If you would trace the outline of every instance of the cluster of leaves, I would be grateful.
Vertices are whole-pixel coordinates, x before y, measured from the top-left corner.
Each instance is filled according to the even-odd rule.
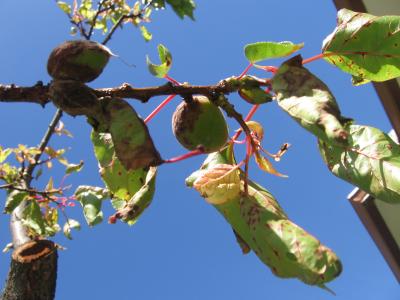
[[[83,161],[77,164],[69,163],[65,156],[66,149],[55,149],[49,146],[46,147],[42,150],[37,147],[29,147],[19,144],[17,148],[8,148],[4,149],[0,147],[0,180],[4,182],[0,187],[8,191],[7,199],[5,204],[4,213],[11,214],[24,200],[27,204],[24,208],[22,215],[22,222],[28,230],[31,238],[52,236],[61,230],[59,223],[59,212],[64,213],[66,221],[63,227],[64,234],[69,238],[71,238],[70,232],[72,228],[80,228],[79,222],[75,220],[68,218],[64,211],[65,207],[70,206],[74,206],[76,197],[64,195],[69,188],[68,186],[55,187],[54,182],[52,177],[50,177],[45,187],[41,190],[26,186],[26,178],[28,170],[33,166],[39,167],[32,178],[37,180],[43,173],[43,167],[50,169],[53,167],[53,161],[57,161],[61,164],[65,166],[65,178],[75,172],[79,172],[83,166]],[[59,126],[55,128],[55,134],[62,135],[72,136],[70,132],[64,128],[64,124],[60,122]],[[38,160],[38,154],[46,154],[45,159]]]
[[[191,0],[159,0],[155,1],[149,0],[142,1],[114,0],[103,0],[99,1],[98,5],[93,5],[93,0],[81,0],[78,4],[78,0],[73,0],[71,4],[64,1],[57,1],[58,6],[68,15],[73,25],[70,33],[75,34],[79,31],[82,35],[89,38],[94,30],[98,30],[105,34],[111,30],[116,26],[122,26],[129,23],[139,28],[144,39],[149,42],[152,38],[152,35],[144,24],[151,22],[150,17],[154,9],[164,9],[167,2],[180,18],[187,16],[194,20],[193,13],[196,4]]]

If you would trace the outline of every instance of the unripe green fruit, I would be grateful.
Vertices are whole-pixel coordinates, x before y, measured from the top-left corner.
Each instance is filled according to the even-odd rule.
[[[83,40],[77,40],[75,41],[67,41],[55,48],[51,53],[48,60],[47,67],[48,73],[55,79],[69,79],[84,82],[89,82],[97,78],[102,72],[112,54],[108,48],[96,42]]]
[[[224,117],[220,109],[211,102],[204,96],[195,96],[192,101],[183,101],[177,108],[173,115],[172,124],[173,132],[180,144],[189,150],[194,150],[201,146],[205,153],[209,153],[217,151],[224,146],[228,137],[228,128]]]

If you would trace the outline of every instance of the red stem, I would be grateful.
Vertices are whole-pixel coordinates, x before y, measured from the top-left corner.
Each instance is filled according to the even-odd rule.
[[[174,94],[169,96],[156,107],[145,119],[144,122],[147,123],[164,107],[177,95]]]
[[[255,67],[266,71],[269,72],[274,73],[272,74],[276,74],[276,73],[278,70],[278,68],[274,66],[265,66],[255,65]]]
[[[163,77],[174,84],[179,86],[180,85],[182,84],[180,83],[174,79],[172,78],[167,74]]]
[[[244,121],[246,122],[250,120],[253,116],[259,107],[261,105],[257,104],[255,106],[254,104],[245,118]],[[238,137],[239,137],[242,132],[242,131],[240,128],[231,139],[232,141],[236,141]]]
[[[311,57],[307,59],[304,59],[302,62],[303,65],[309,63],[320,59],[324,57],[325,56],[327,56],[323,53],[319,54],[315,56]]]
[[[253,65],[251,62],[245,69],[237,78],[237,79],[241,79],[246,73],[247,75],[247,73]]]
[[[204,154],[204,151],[200,149],[196,149],[196,150],[191,151],[179,156],[171,158],[171,159],[164,160],[164,163],[173,163],[187,159],[191,157],[199,155]]]

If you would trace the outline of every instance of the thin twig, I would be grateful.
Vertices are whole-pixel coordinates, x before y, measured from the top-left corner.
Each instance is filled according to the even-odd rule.
[[[28,165],[24,172],[24,179],[26,182],[28,187],[29,187],[32,177],[33,172],[42,155],[50,140],[50,139],[54,132],[55,128],[62,116],[62,112],[59,108],[54,115],[53,118],[50,123],[47,130],[40,143],[38,147],[39,151],[34,157],[34,159],[35,163],[32,163]]]
[[[97,19],[101,13],[102,13],[110,9],[111,9],[112,5],[106,8],[102,9],[102,7],[106,1],[107,0],[103,0],[99,2],[97,11],[95,15],[92,20],[90,30],[89,28],[88,36],[88,40],[90,40],[94,30],[94,28],[96,24]]]

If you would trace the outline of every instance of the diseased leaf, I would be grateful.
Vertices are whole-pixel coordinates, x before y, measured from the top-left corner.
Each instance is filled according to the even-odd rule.
[[[113,98],[104,105],[110,117],[109,120],[108,131],[111,135],[115,150],[116,155],[125,169],[132,170],[157,165],[162,161],[160,155],[156,149],[150,135],[147,127],[141,118],[137,114],[135,110],[125,100]]]
[[[146,56],[146,62],[150,73],[159,78],[163,78],[166,74],[167,75],[171,67],[172,63],[172,57],[169,51],[164,45],[160,44],[158,46],[158,52],[161,64],[159,65],[153,64],[150,59],[149,56]]]
[[[281,65],[278,71],[271,81],[273,89],[277,96],[278,105],[303,127],[324,141],[338,145],[347,145],[348,134],[343,125],[350,120],[341,116],[340,110],[334,97],[326,85],[314,75],[302,66],[302,60],[301,56],[295,56]]]
[[[125,205],[119,209],[117,209],[116,215],[125,222],[131,225],[135,224],[140,216],[144,211],[151,203],[154,193],[155,189],[156,167],[150,167],[148,172],[147,172],[145,181],[141,187],[133,196],[129,201],[125,202]]]
[[[113,143],[109,134],[100,134],[93,131],[91,137],[94,147],[96,157],[99,161],[100,173],[102,178],[110,192],[112,199],[111,203],[117,211],[118,217],[129,224],[133,224],[141,214],[150,204],[153,197],[155,186],[156,168],[151,166],[148,170],[144,169],[126,170],[115,155]]]
[[[324,59],[344,71],[357,77],[357,84],[365,83],[370,80],[375,81],[385,81],[400,76],[400,33],[400,16],[385,16],[379,17],[369,14],[356,12],[346,9],[341,9],[338,13],[338,21],[337,26],[333,32],[324,40],[322,50],[324,55]]]
[[[373,127],[356,125],[349,125],[349,131],[350,135],[349,140],[349,145],[346,147],[339,147],[320,141],[319,144],[321,154],[330,171],[336,176],[357,186],[369,193],[379,200],[391,203],[400,203],[400,146],[395,143],[388,135]]]
[[[276,200],[268,191],[250,180],[248,188],[248,194],[244,194],[244,183],[241,183],[241,193],[233,199],[214,206],[226,219],[241,239],[240,243],[241,247],[248,246],[253,250],[263,263],[270,267],[272,272],[277,276],[284,278],[297,278],[307,284],[316,285],[325,289],[325,283],[331,281],[339,275],[342,269],[340,261],[332,250],[323,245],[313,236],[288,219],[286,214]],[[234,163],[227,151],[210,154],[200,170],[204,171],[222,163]],[[196,172],[187,184],[191,185],[202,173]]]
[[[287,56],[301,49],[304,45],[303,43],[299,44],[295,44],[291,42],[287,41],[279,42],[271,42],[267,41],[265,42],[258,42],[246,45],[244,48],[245,56],[251,63],[255,63],[263,60],[282,57]]]
[[[255,160],[260,169],[270,174],[275,175],[281,177],[289,177],[286,175],[282,174],[276,170],[272,164],[266,157],[262,156],[259,152],[254,152]]]
[[[103,212],[101,211],[102,201],[109,197],[109,194],[107,190],[99,187],[87,186],[78,186],[74,194],[76,198],[81,204],[83,208],[83,212],[88,225],[93,226],[99,224],[103,219]]]
[[[10,214],[11,214],[18,205],[24,200],[28,197],[28,193],[23,191],[13,190],[8,194],[8,195],[6,200],[4,212]]]
[[[66,237],[71,240],[72,240],[71,230],[73,229],[80,230],[81,228],[81,226],[79,222],[73,219],[70,219],[70,217],[64,225],[63,228],[63,232]]]
[[[238,168],[232,165],[226,164],[215,164],[212,168],[208,169],[203,173],[194,181],[193,186],[206,200],[208,202],[212,204],[220,204],[229,201],[234,198],[237,197],[240,192],[240,180]]]

